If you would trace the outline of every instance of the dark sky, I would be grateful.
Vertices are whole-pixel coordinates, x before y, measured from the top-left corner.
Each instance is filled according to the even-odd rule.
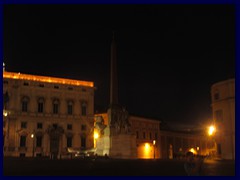
[[[119,102],[126,107],[130,114],[159,119],[168,122],[191,123],[202,123],[211,117],[210,89],[212,84],[235,76],[235,17],[234,6],[226,5],[79,5],[68,5],[4,5],[4,59],[7,71],[19,72],[32,74],[94,81],[96,87],[95,96],[95,111],[101,112],[106,111],[109,103],[110,59],[110,49],[113,29],[116,34],[119,87]]]

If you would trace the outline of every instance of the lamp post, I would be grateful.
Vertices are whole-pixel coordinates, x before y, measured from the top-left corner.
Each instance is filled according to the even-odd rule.
[[[32,157],[34,157],[34,150],[35,140],[34,133],[32,133],[31,136],[32,140],[33,139],[32,152]]]
[[[213,136],[215,135],[216,131],[216,129],[214,125],[212,125],[208,127],[208,134],[210,138],[211,136],[211,141],[212,139],[214,146],[213,144],[213,148],[211,148],[213,153],[213,155],[217,155],[215,154],[216,152],[216,145],[215,138]]]
[[[99,135],[97,131],[94,131],[94,148],[98,147],[97,146],[97,140],[99,137]]]
[[[154,160],[155,158],[155,146],[156,142],[157,141],[153,140],[153,144],[154,152]]]

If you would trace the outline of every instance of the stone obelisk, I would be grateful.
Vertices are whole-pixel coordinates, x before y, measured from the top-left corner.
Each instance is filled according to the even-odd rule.
[[[103,133],[97,143],[97,153],[104,155],[106,154],[114,158],[127,158],[131,159],[136,158],[136,140],[135,136],[131,131],[131,126],[128,120],[128,113],[125,108],[120,105],[118,101],[118,89],[117,66],[117,61],[116,46],[115,35],[113,32],[113,37],[111,47],[111,59],[110,94],[110,104],[107,112],[108,118],[108,125],[104,128]],[[102,126],[99,123],[98,127]]]
[[[117,70],[117,66],[116,49],[116,45],[114,32],[113,31],[113,35],[111,47],[111,67],[110,72],[111,70],[110,79],[110,106],[115,105],[119,104],[118,103],[118,85]]]

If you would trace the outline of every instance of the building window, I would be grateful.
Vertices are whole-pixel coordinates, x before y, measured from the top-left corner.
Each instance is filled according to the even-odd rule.
[[[42,123],[37,123],[37,129],[42,129]]]
[[[86,146],[86,137],[81,137],[81,147],[85,148]]]
[[[82,116],[86,116],[87,112],[87,106],[86,102],[83,102],[81,107],[82,111]]]
[[[22,129],[26,129],[27,127],[27,122],[21,122],[21,127]]]
[[[72,101],[68,101],[67,106],[67,113],[68,115],[72,115],[73,113],[73,102]]]
[[[20,136],[20,147],[25,147],[26,145],[26,136]]]
[[[38,113],[43,113],[44,105],[44,99],[43,98],[39,98],[38,101]]]
[[[73,90],[73,88],[72,87],[68,87],[68,90]]]
[[[72,130],[72,124],[67,124],[67,130]]]
[[[140,132],[136,131],[136,136],[137,140],[139,137],[139,133]]]
[[[3,83],[4,84],[8,84],[8,81],[4,80]]]
[[[39,84],[39,87],[44,87],[44,84]]]
[[[223,111],[222,110],[219,110],[215,111],[216,122],[223,122]]]
[[[155,133],[155,140],[159,139],[158,138],[158,133]]]
[[[143,139],[147,138],[146,137],[146,135],[144,131],[143,133]]]
[[[23,85],[25,86],[29,86],[29,83],[28,82],[24,82]]]
[[[67,147],[72,147],[72,137],[67,137]]]
[[[219,92],[215,92],[214,96],[214,100],[219,100],[220,96],[219,97]]]
[[[54,87],[55,89],[59,89],[59,86],[55,85]]]
[[[86,130],[86,125],[81,125],[81,130],[84,131]]]
[[[150,131],[149,136],[150,141],[152,139],[152,135]]]
[[[59,100],[57,99],[56,98],[53,102],[53,114],[58,114],[59,110]]]
[[[37,136],[36,139],[36,147],[42,147],[42,136]]]
[[[23,97],[22,100],[22,112],[27,112],[28,111],[28,107],[29,99],[28,97]]]

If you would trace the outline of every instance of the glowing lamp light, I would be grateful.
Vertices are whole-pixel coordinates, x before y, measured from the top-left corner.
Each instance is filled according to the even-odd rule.
[[[34,134],[31,134],[31,138],[34,138]]]
[[[3,112],[4,117],[8,116],[8,113],[7,112]]]
[[[145,149],[149,149],[150,145],[147,143],[145,143]]]
[[[212,124],[209,128],[208,132],[209,136],[213,135],[214,131],[215,133],[215,128]]]
[[[192,149],[188,150],[194,154],[197,154],[194,148],[191,148]]]
[[[98,139],[99,138],[99,134],[96,132],[94,132],[94,139]]]

